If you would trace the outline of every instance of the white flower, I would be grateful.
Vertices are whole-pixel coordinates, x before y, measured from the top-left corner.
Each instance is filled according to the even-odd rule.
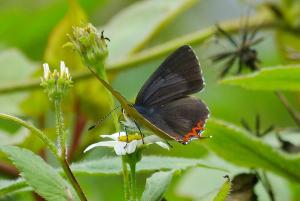
[[[50,69],[48,63],[44,63],[43,65],[44,73],[44,78],[46,81],[49,77],[51,72],[50,73]]]
[[[69,72],[68,67],[67,68],[64,62],[65,61],[61,61],[60,64],[60,75],[63,79],[63,77],[70,78],[70,76]]]
[[[155,135],[152,135],[144,137],[144,144],[142,139],[139,134],[133,135],[128,135],[128,140],[125,132],[118,132],[111,135],[101,135],[101,137],[105,138],[109,138],[113,140],[111,141],[103,141],[89,145],[84,151],[85,152],[86,152],[96,147],[113,147],[117,155],[123,155],[130,154],[134,152],[135,152],[136,148],[141,146],[144,145],[153,144],[154,143],[162,147],[162,148],[169,149],[169,147],[166,143],[162,142],[162,139]]]

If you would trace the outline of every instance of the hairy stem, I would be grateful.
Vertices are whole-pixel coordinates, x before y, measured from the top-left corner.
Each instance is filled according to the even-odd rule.
[[[66,155],[67,157],[66,151],[67,153],[66,146],[66,132],[65,132],[63,116],[61,105],[62,103],[61,98],[57,98],[54,100],[56,119],[56,131],[59,143],[60,154],[59,159],[60,163],[63,168],[64,172],[66,175],[69,181],[77,193],[81,201],[87,201],[87,199],[75,177],[72,172],[70,168],[67,159]]]
[[[107,64],[107,72],[110,73],[130,68],[142,63],[147,62],[160,57],[168,53],[185,44],[196,45],[201,44],[216,34],[217,30],[215,26],[211,26],[201,30],[185,35],[169,41],[160,45],[155,46],[147,49],[138,53],[133,54],[121,61],[113,63]],[[8,83],[0,88],[0,94],[10,93],[35,89],[39,88],[40,80],[38,79],[25,82],[23,80],[19,83]],[[269,13],[265,12],[261,12],[254,16],[249,18],[248,27],[254,29],[259,28],[267,28],[276,24],[276,19],[272,17]],[[238,32],[240,29],[240,19],[236,19],[228,21],[218,23],[226,32]],[[93,76],[88,72],[82,72],[74,75],[73,78],[74,81],[83,80]]]
[[[64,123],[62,111],[61,104],[61,100],[62,99],[58,98],[54,100],[55,109],[56,119],[56,133],[58,138],[58,142],[61,158],[66,159],[66,133],[64,127]]]

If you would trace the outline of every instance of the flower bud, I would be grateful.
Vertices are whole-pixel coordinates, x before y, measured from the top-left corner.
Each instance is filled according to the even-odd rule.
[[[50,70],[48,63],[43,64],[44,71],[44,75],[41,79],[41,86],[43,86],[50,100],[61,99],[72,85],[72,82],[70,74],[68,69],[63,61],[61,61],[60,66],[60,72],[59,72],[55,69],[52,73]]]
[[[88,67],[94,67],[98,65],[100,63],[104,63],[105,60],[108,55],[108,51],[106,41],[107,39],[109,42],[109,39],[103,36],[103,30],[100,34],[97,29],[91,24],[90,23],[86,25],[88,26],[82,27],[75,27],[74,26],[72,35],[69,36],[71,41],[68,45],[72,46],[76,51],[80,54],[83,61]]]

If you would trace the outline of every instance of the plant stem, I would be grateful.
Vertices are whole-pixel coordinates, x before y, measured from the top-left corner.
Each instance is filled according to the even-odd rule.
[[[131,175],[130,173],[131,189],[131,196],[133,201],[136,201],[137,199],[137,195],[136,180],[136,163],[135,161],[131,161],[129,165],[130,165],[130,171]]]
[[[81,201],[87,201],[87,199],[80,186],[72,172],[66,159],[67,158],[62,158],[59,160],[61,165],[62,166],[65,173],[69,181],[77,193]]]
[[[129,199],[129,195],[130,189],[129,180],[128,173],[127,164],[125,159],[123,155],[122,157],[122,161],[123,175],[124,191],[124,197],[125,201],[128,201]]]
[[[61,100],[62,99],[58,98],[54,100],[55,109],[56,119],[56,133],[58,138],[58,142],[60,151],[61,158],[66,159],[66,133],[64,127],[64,123],[61,106]]]
[[[62,110],[61,106],[62,102],[60,97],[58,97],[54,100],[56,119],[56,131],[58,139],[59,144],[60,154],[59,160],[62,167],[68,179],[77,193],[81,201],[87,201],[87,200],[80,186],[72,172],[70,168],[67,160],[66,147],[66,134],[64,126],[64,122],[63,117]]]
[[[300,114],[296,111],[295,110],[290,104],[287,99],[282,92],[278,91],[275,91],[275,93],[281,102],[289,113],[299,127],[300,127]]]
[[[59,153],[58,155],[57,149],[54,143],[40,130],[31,124],[22,120],[18,118],[7,114],[1,113],[0,114],[0,119],[2,119],[12,121],[28,129],[34,134],[38,136],[44,143],[53,153],[58,159],[59,157]]]
[[[155,46],[147,49],[138,53],[133,54],[129,57],[123,60],[113,63],[107,64],[107,73],[113,73],[122,70],[128,69],[137,65],[138,64],[150,61],[166,54],[185,44],[196,45],[201,44],[208,39],[216,34],[217,31],[214,25],[206,28],[177,38],[169,41],[160,45]],[[4,86],[0,87],[0,94],[10,93],[15,92],[24,91],[39,88],[40,80],[38,79],[25,82],[23,80],[19,83],[9,83]],[[254,29],[259,27],[263,28],[267,28],[276,24],[276,19],[272,17],[269,13],[262,12],[250,18],[249,19],[248,27]],[[232,20],[219,23],[220,26],[227,32],[238,32],[240,29],[240,19],[236,19]],[[74,81],[83,80],[93,76],[88,72],[82,72],[74,75],[73,78]]]
[[[103,61],[100,61],[95,68],[98,74],[102,79],[108,83],[109,83]],[[105,90],[105,91],[109,100],[108,103],[109,101],[110,110],[113,110],[115,107],[115,102],[112,94],[106,89]],[[119,129],[119,123],[117,114],[114,112],[113,111],[112,115],[114,123],[115,129],[115,131],[118,131]],[[91,74],[92,76],[92,73]]]
[[[37,135],[53,153],[62,166],[64,171],[70,182],[76,191],[81,201],[87,201],[87,200],[76,179],[71,171],[67,161],[59,155],[56,147],[54,143],[40,130],[34,126],[16,117],[7,114],[1,113],[0,114],[0,119],[2,119],[12,121],[28,129],[33,133]]]

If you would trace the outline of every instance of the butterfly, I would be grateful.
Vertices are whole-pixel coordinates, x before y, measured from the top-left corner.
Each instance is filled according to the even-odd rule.
[[[200,91],[204,88],[204,81],[199,62],[196,55],[190,46],[184,45],[176,50],[170,55],[164,61],[145,83],[139,92],[133,105],[128,101],[118,92],[113,89],[109,84],[99,77],[95,71],[90,68],[99,80],[113,95],[120,103],[123,110],[128,118],[138,125],[142,125],[147,129],[162,138],[167,139],[173,139],[183,144],[188,144],[191,140],[200,138],[203,130],[204,132],[205,123],[209,115],[209,109],[202,101],[190,96],[190,95]]]

